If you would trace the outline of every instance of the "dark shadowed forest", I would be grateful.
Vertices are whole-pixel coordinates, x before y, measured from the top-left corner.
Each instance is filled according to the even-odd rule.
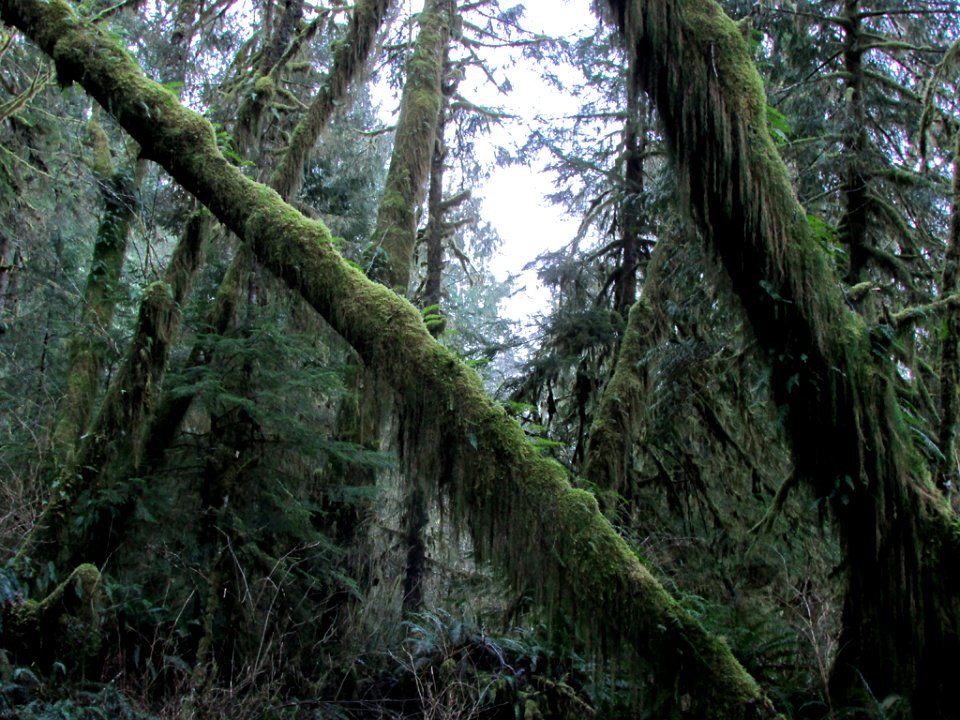
[[[960,397],[960,7],[952,0],[602,0],[593,5],[595,21],[568,36],[547,36],[529,24],[523,6],[497,0],[317,0],[0,0],[0,718],[570,720],[584,718],[958,719],[955,685],[960,661]],[[551,299],[527,329],[508,319],[520,287],[489,269],[505,245],[483,212],[482,187],[499,167],[534,167],[553,189],[549,200],[580,227],[531,264]],[[535,68],[550,95],[577,99],[578,111],[518,121],[509,108],[513,74]]]

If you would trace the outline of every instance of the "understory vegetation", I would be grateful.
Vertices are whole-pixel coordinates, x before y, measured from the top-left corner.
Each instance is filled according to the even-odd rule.
[[[341,2],[198,0],[0,0],[0,718],[255,718],[551,720],[590,718],[958,718],[953,684],[960,653],[959,411],[960,361],[960,7],[951,0],[798,0],[791,2],[616,0],[594,4],[585,25],[551,37],[540,30],[536,3],[361,0]],[[492,271],[499,253],[530,257],[507,225],[493,226],[484,187],[520,167],[552,182],[549,202],[578,226],[509,278]],[[518,322],[523,285],[535,276],[550,298]]]

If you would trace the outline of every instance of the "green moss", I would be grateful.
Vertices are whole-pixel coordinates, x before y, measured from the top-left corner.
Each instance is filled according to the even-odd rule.
[[[254,92],[256,95],[269,98],[276,92],[276,86],[275,82],[270,75],[262,75],[254,82]]]
[[[3,622],[2,641],[5,647],[13,651],[19,663],[25,665],[36,662],[45,668],[54,658],[73,670],[82,669],[86,662],[99,653],[102,639],[100,627],[102,599],[101,575],[94,565],[84,564],[74,569],[70,575],[42,600],[26,600],[20,605],[9,608]]]
[[[441,88],[444,55],[449,38],[454,9],[449,0],[429,0],[420,17],[420,30],[413,53],[407,65],[407,80],[404,87],[393,153],[379,210],[374,241],[384,249],[389,259],[389,264],[381,280],[400,294],[407,295],[416,238],[416,224],[415,213],[423,201],[442,101]]]
[[[485,397],[477,375],[438,347],[423,326],[418,310],[386,289],[367,281],[331,250],[328,233],[302,220],[298,222],[278,200],[223,163],[211,139],[195,129],[205,127],[188,111],[163,105],[160,119],[150,106],[156,97],[124,59],[116,73],[103,65],[103,55],[118,58],[96,28],[86,26],[71,40],[85,50],[72,56],[80,76],[104,105],[113,108],[123,126],[182,184],[203,200],[226,224],[252,245],[260,261],[308,300],[378,373],[392,385],[408,418],[409,458],[436,478],[441,471],[448,480],[458,521],[471,529],[479,553],[491,559],[519,589],[536,580],[538,595],[546,606],[563,608],[582,626],[593,647],[623,656],[644,658],[666,678],[673,677],[695,699],[689,714],[704,718],[758,717],[766,702],[722,643],[703,642],[695,622],[680,610],[600,514],[593,499],[571,489],[561,468],[537,456],[518,425],[505,417],[502,409]],[[32,35],[33,21],[4,5],[2,17]],[[63,3],[22,0],[16,5],[39,9]],[[144,102],[147,112],[136,109]]]

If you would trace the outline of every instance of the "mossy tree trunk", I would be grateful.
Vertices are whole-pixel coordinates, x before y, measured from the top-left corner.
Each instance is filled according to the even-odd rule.
[[[409,289],[416,242],[417,218],[424,196],[434,148],[437,127],[443,102],[441,85],[455,7],[453,0],[428,0],[420,16],[420,31],[406,69],[406,75],[392,154],[384,191],[379,208],[374,240],[386,255],[382,277],[383,282],[405,297]]]
[[[106,135],[95,119],[89,125],[94,172],[99,184],[102,209],[84,294],[78,332],[71,338],[64,395],[58,408],[58,415],[53,434],[53,441],[60,463],[69,471],[76,444],[86,430],[100,386],[101,378],[108,361],[109,335],[117,300],[121,292],[120,281],[131,225],[137,214],[138,169],[143,166],[132,159],[114,168]]]
[[[583,467],[583,475],[610,497],[609,509],[614,512],[620,498],[629,503],[632,496],[631,469],[633,458],[633,447],[639,438],[638,415],[647,389],[643,364],[643,357],[659,338],[653,310],[645,298],[640,298],[629,311],[626,328],[620,345],[616,367],[601,396],[590,430]]]
[[[200,211],[191,218],[172,256],[163,280],[151,284],[145,289],[133,338],[122,362],[111,382],[90,431],[78,446],[72,472],[61,475],[37,525],[18,552],[18,562],[52,560],[63,574],[81,562],[103,563],[114,546],[121,525],[128,520],[136,494],[128,480],[135,476],[142,454],[145,433],[166,370],[170,347],[178,332],[181,318],[180,309],[200,263],[202,241],[210,214]]]
[[[419,298],[426,325],[432,336],[439,337],[446,328],[441,308],[441,295],[444,261],[444,239],[448,230],[445,223],[445,215],[450,206],[444,200],[443,194],[445,165],[447,154],[445,136],[448,120],[449,99],[456,90],[457,81],[450,78],[449,47],[444,49],[443,70],[444,79],[441,90],[441,105],[436,127],[427,198],[428,219],[424,233],[426,245],[426,274]],[[407,547],[403,594],[403,610],[407,613],[420,611],[422,607],[427,568],[427,552],[425,532],[430,520],[428,497],[417,478],[408,478],[409,487],[405,501],[404,530]]]
[[[437,316],[428,326],[432,334],[437,338],[443,332],[444,324],[440,310],[443,269],[443,243],[445,230],[444,223],[445,208],[443,202],[443,181],[447,150],[444,138],[447,122],[447,110],[449,103],[449,95],[444,92],[433,149],[427,205],[428,220],[425,230],[427,265],[420,305],[422,309],[433,308],[431,314]],[[444,66],[449,70],[449,63],[445,61]]]
[[[668,716],[727,719],[771,717],[773,712],[756,683],[744,672],[722,640],[711,636],[668,595],[604,518],[591,494],[570,488],[563,468],[545,459],[528,443],[521,428],[484,394],[478,376],[430,338],[417,310],[390,290],[369,281],[335,252],[327,229],[300,216],[271,190],[246,178],[219,153],[211,126],[201,117],[181,107],[173,95],[145,78],[127,54],[104,32],[77,17],[61,0],[2,0],[0,14],[54,58],[62,82],[79,81],[181,185],[207,204],[222,222],[250,243],[259,260],[306,300],[395,388],[399,404],[422,419],[419,451],[426,467],[449,480],[452,513],[471,529],[480,558],[490,558],[517,587],[530,588],[540,603],[573,616],[595,648],[641,660],[662,679],[653,689]]]
[[[955,493],[959,490],[958,462],[956,438],[958,422],[958,389],[960,385],[960,316],[956,311],[945,313],[941,321],[940,394],[940,422],[938,435],[942,457],[937,474],[937,482],[942,491]],[[940,292],[943,297],[960,291],[960,132],[955,131],[956,137],[954,152],[952,202],[950,221],[950,234],[947,244]]]
[[[197,8],[196,0],[178,0],[175,11],[173,28],[166,46],[163,61],[162,82],[167,83],[183,83],[185,79],[189,51],[191,42],[195,32],[195,23]]]
[[[641,83],[655,100],[691,212],[727,270],[761,345],[771,357],[773,389],[778,402],[788,408],[787,427],[798,471],[831,506],[840,533],[848,584],[842,620],[843,630],[831,688],[840,704],[870,693],[881,699],[894,694],[907,697],[916,717],[945,717],[952,714],[951,669],[940,660],[960,654],[959,527],[943,501],[931,491],[928,471],[917,456],[897,404],[895,367],[881,332],[874,333],[843,303],[837,278],[814,240],[768,132],[763,89],[738,29],[711,0],[614,0],[610,5],[631,49],[641,60]]]

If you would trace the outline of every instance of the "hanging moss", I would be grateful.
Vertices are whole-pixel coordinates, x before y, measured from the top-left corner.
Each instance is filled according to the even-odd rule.
[[[828,259],[812,236],[769,134],[762,86],[738,29],[711,0],[614,0],[609,4],[641,68],[639,82],[654,98],[691,213],[728,272],[762,347],[770,358],[773,388],[778,402],[788,409],[787,421],[798,471],[832,507],[845,553],[848,584],[839,654],[831,687],[839,703],[855,702],[865,683],[879,699],[895,693],[910,698],[916,717],[942,717],[952,708],[948,670],[936,659],[960,653],[960,611],[957,545],[924,562],[922,549],[928,537],[953,537],[954,521],[945,505],[930,492],[929,473],[913,450],[895,398],[896,371],[881,333],[873,333],[846,306]]]
[[[325,128],[336,107],[345,97],[349,87],[362,70],[390,5],[390,0],[361,0],[355,4],[350,23],[342,42],[335,43],[332,65],[327,77],[307,111],[295,128],[292,137],[283,157],[271,177],[270,183],[285,200],[293,202],[300,189],[306,156]]]
[[[429,336],[416,309],[386,288],[371,282],[336,255],[325,227],[299,216],[273,192],[246,179],[219,154],[210,126],[144,78],[129,58],[101,31],[77,19],[62,1],[21,0],[2,5],[2,19],[20,28],[56,60],[62,79],[77,77],[157,161],[253,247],[257,258],[312,304],[396,390],[404,410],[421,414],[424,443],[445,455],[457,517],[472,530],[478,549],[520,587],[533,586],[545,606],[566,609],[596,646],[642,658],[666,680],[660,687],[665,714],[676,717],[749,718],[773,716],[769,703],[722,642],[710,636],[672,600],[583,493],[572,491],[562,468],[540,457],[505,411],[484,395],[479,377]]]

